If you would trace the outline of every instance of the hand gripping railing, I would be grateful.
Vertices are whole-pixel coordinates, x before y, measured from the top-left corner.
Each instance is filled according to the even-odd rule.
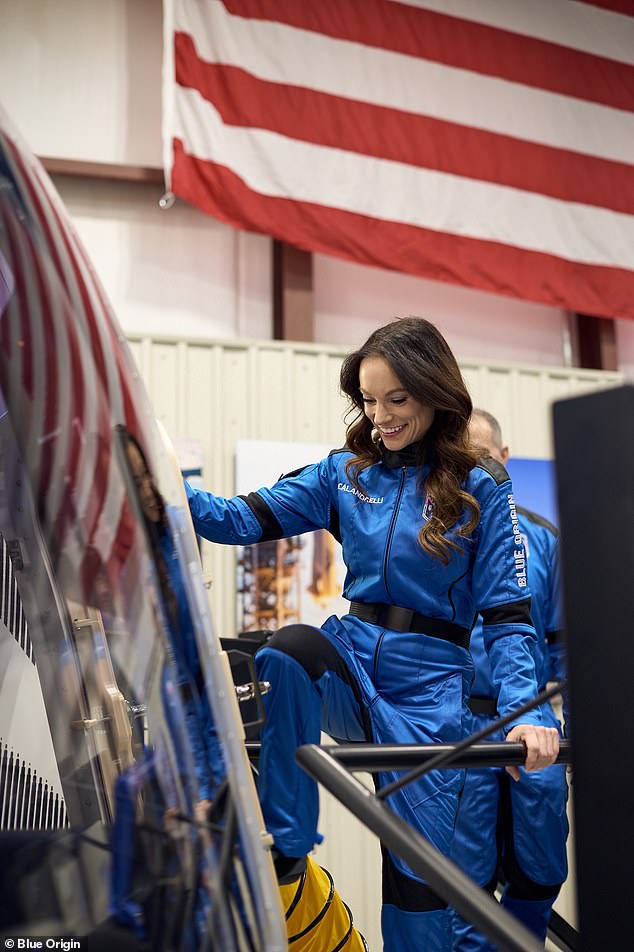
[[[564,685],[559,684],[539,694],[533,701],[507,716],[493,722],[484,729],[454,745],[379,745],[357,744],[327,746],[309,745],[299,748],[296,757],[301,766],[341,802],[382,841],[385,846],[397,855],[440,896],[481,932],[503,952],[543,952],[543,947],[525,927],[410,825],[393,811],[386,802],[386,796],[431,770],[451,764],[453,767],[522,764],[527,753],[523,744],[499,743],[474,744],[514,721],[561,690]],[[374,794],[352,775],[351,770],[375,771],[410,768],[408,774]],[[570,758],[569,743],[562,740],[557,763],[568,763]]]

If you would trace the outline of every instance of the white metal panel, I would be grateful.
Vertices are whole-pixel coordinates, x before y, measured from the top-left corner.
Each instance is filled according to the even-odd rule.
[[[179,411],[181,391],[183,379],[178,358],[178,344],[171,344],[155,343],[150,351],[149,380],[149,385],[156,416],[164,426],[168,433],[179,432]]]
[[[552,458],[552,404],[556,400],[589,391],[617,385],[623,382],[623,374],[610,372],[513,364],[507,365],[495,362],[487,364],[468,361],[462,364],[461,368],[475,406],[488,410],[500,421],[505,442],[509,445],[512,455],[528,458]]]
[[[254,426],[258,432],[268,432],[272,440],[288,441],[293,439],[294,423],[293,411],[296,400],[289,400],[289,380],[293,370],[293,356],[292,351],[269,348],[262,348],[254,353],[254,373],[256,377],[253,388],[254,415]]]

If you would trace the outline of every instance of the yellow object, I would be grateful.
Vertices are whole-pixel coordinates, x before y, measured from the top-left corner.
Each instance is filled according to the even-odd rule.
[[[335,889],[331,875],[308,856],[306,871],[293,883],[279,886],[286,919],[289,948],[293,952],[367,952],[367,946],[362,936],[353,926],[352,914]]]

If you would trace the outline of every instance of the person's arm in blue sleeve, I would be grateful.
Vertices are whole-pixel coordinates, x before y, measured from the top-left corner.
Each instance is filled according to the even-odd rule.
[[[327,458],[320,463],[307,466],[296,473],[280,479],[273,487],[261,489],[244,496],[226,498],[192,487],[185,480],[185,487],[196,534],[213,542],[242,545],[289,537],[322,528],[329,528],[331,508],[330,483],[330,463]]]
[[[536,635],[530,615],[530,591],[528,583],[526,553],[519,529],[511,480],[505,479],[499,482],[492,481],[487,495],[481,502],[481,516],[476,536],[476,549],[473,570],[473,591],[476,609],[481,613],[483,621],[483,641],[490,660],[493,681],[498,693],[498,713],[503,716],[535,698],[538,692],[533,651]],[[526,770],[539,769],[551,762],[558,746],[557,731],[542,726],[541,712],[535,709],[525,715],[509,729],[507,740],[523,741],[527,747]],[[515,779],[519,779],[519,770],[509,767],[508,771]]]
[[[252,510],[241,496],[227,499],[193,487],[185,480],[185,489],[196,534],[212,542],[228,544],[250,544],[262,540],[262,528]]]
[[[534,698],[538,694],[533,651],[537,636],[530,615],[530,596],[523,543],[512,517],[515,511],[511,481],[507,481],[494,486],[481,507],[481,517],[477,532],[477,546],[473,572],[473,590],[476,608],[482,616],[484,645],[490,660],[492,675],[498,698],[498,712],[502,717]],[[524,716],[524,723],[541,724],[542,718],[538,709]]]

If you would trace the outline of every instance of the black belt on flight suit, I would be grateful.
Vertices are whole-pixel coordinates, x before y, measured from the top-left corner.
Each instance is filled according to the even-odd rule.
[[[463,648],[468,648],[470,636],[470,629],[442,619],[425,616],[417,612],[396,605],[382,604],[369,604],[356,601],[350,602],[349,614],[369,623],[394,631],[419,633],[445,640]]]

